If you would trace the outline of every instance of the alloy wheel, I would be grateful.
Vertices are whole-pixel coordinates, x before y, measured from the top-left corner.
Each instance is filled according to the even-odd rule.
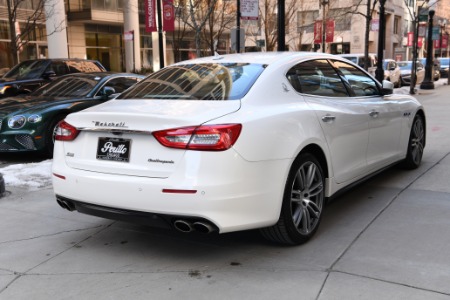
[[[423,155],[424,147],[424,127],[421,118],[416,118],[416,119],[413,125],[411,140],[411,153],[412,159],[416,165],[420,164]]]
[[[323,177],[319,169],[316,164],[310,161],[307,161],[301,165],[296,174],[293,183],[291,193],[291,209],[293,222],[298,231],[302,234],[307,235],[313,231],[318,225],[322,211],[324,199],[324,186]]]

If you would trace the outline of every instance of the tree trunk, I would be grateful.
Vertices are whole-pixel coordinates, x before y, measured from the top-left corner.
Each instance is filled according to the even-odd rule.
[[[6,0],[7,4],[8,12],[8,16],[10,35],[10,50],[11,50],[9,54],[10,58],[10,62],[13,62],[13,66],[14,66],[18,64],[18,53],[17,38],[15,28],[15,23],[16,17],[15,15],[16,11],[11,5],[11,1],[13,0]]]
[[[368,52],[369,54],[369,41],[370,27],[370,23],[372,18],[371,11],[371,0],[367,0],[366,22],[365,35],[365,42],[364,61],[364,68],[367,72],[368,71],[369,61]]]

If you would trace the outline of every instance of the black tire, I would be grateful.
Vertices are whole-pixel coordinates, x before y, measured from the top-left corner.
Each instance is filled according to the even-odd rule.
[[[50,121],[45,131],[45,137],[44,135],[45,143],[45,147],[43,151],[44,156],[51,158],[53,157],[54,140],[55,132],[57,126],[65,117],[65,115],[60,115],[56,117],[51,121]]]
[[[407,169],[415,169],[419,167],[421,163],[424,149],[425,145],[425,128],[424,124],[423,117],[417,114],[414,118],[411,129],[410,137],[409,137],[407,153],[406,157],[403,163],[403,167]]]
[[[316,158],[310,153],[302,153],[297,157],[292,166],[285,187],[280,217],[277,223],[270,227],[261,229],[261,234],[267,239],[273,242],[291,245],[297,245],[302,244],[309,240],[315,233],[319,227],[325,203],[325,178],[320,164]]]

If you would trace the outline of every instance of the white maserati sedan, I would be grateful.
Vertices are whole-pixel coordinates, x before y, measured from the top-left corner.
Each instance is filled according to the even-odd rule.
[[[379,83],[357,65],[336,56],[318,53],[279,52],[238,54],[201,58],[175,64],[154,73],[115,99],[83,111],[68,115],[60,124],[55,134],[53,170],[53,185],[57,201],[63,208],[101,217],[178,230],[183,232],[220,233],[259,228],[264,237],[274,242],[294,245],[306,242],[318,229],[326,202],[332,196],[377,172],[398,163],[407,168],[417,168],[421,162],[425,145],[426,121],[424,109],[418,101],[409,95],[396,95],[390,82]]]

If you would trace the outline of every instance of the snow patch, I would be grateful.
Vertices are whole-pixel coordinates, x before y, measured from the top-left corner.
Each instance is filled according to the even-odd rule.
[[[50,159],[37,163],[31,163],[11,165],[0,169],[0,173],[4,175],[3,176],[5,183],[5,187],[11,186],[22,187],[26,187],[32,190],[36,190],[42,188],[48,187],[52,185],[52,175],[51,171],[52,165],[52,160]]]

